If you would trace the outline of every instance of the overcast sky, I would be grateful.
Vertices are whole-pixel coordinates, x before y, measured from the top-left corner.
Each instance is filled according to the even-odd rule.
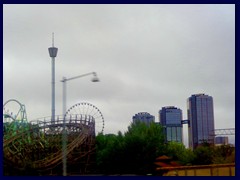
[[[68,108],[76,103],[84,101],[95,105],[103,114],[105,121],[105,133],[116,133],[120,130],[124,133],[132,120],[132,116],[139,112],[147,112],[155,116],[155,120],[159,122],[158,111],[165,106],[175,106],[183,110],[183,118],[187,120],[187,98],[196,93],[204,93],[213,97],[214,103],[215,128],[235,128],[235,5],[230,4],[184,5],[165,5],[160,4],[148,5],[54,5],[12,5],[3,5],[3,102],[13,98],[18,100],[26,106],[28,120],[51,115],[51,59],[48,53],[48,47],[52,47],[52,31],[55,35],[55,46],[59,48],[56,60],[56,114],[62,114],[62,85],[60,81],[63,76],[70,77],[94,71],[99,75],[100,83],[91,83],[91,76],[68,82],[67,103]],[[186,128],[183,136],[186,138]]]

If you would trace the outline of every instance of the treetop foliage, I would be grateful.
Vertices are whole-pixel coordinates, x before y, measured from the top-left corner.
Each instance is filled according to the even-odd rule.
[[[169,157],[180,165],[204,165],[216,163],[222,163],[235,162],[235,149],[230,146],[226,146],[215,147],[205,143],[198,147],[194,150],[188,149],[181,143],[175,142],[171,142],[165,143],[163,129],[160,124],[151,123],[149,126],[144,123],[140,122],[131,123],[127,131],[123,133],[119,131],[117,135],[113,134],[104,135],[100,134],[96,137],[97,147],[97,168],[99,173],[112,174],[134,173],[135,174],[146,174],[150,173],[153,174],[156,167],[154,163],[157,157],[164,155]]]

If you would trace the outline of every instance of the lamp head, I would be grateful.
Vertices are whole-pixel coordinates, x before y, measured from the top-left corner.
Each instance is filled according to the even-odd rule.
[[[93,73],[94,77],[92,78],[92,82],[99,82],[100,81],[99,78],[98,78],[96,73],[94,71]]]

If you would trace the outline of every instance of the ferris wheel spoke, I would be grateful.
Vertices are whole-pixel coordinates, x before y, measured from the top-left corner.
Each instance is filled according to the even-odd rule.
[[[86,106],[84,104],[83,109],[83,113],[86,114],[85,111]]]
[[[91,115],[94,110],[93,106],[91,110],[89,113]]]
[[[95,117],[96,114],[99,114],[98,110],[97,112],[96,112],[91,116]]]
[[[74,105],[66,111],[66,115],[69,116],[75,116],[71,118],[74,118],[80,120],[78,123],[83,123],[87,122],[86,127],[88,126],[90,129],[91,124],[93,123],[91,123],[94,119],[95,125],[95,133],[103,132],[104,124],[104,119],[102,115],[102,114],[98,108],[91,104],[89,103],[83,102]]]
[[[74,110],[76,113],[77,115],[78,113],[76,109],[75,107]]]
[[[78,104],[75,109],[76,110],[78,111],[74,111],[78,114],[82,114],[81,111],[81,109],[79,109],[80,104]]]
[[[100,114],[99,116],[93,117],[96,119],[98,119],[102,117]]]
[[[84,114],[83,108],[85,107],[83,105],[79,105],[81,106],[78,106],[78,109],[80,114]]]
[[[86,114],[88,114],[89,106],[87,106],[87,109]]]

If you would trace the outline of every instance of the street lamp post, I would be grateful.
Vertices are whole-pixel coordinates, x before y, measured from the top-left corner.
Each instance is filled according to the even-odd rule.
[[[63,162],[63,176],[66,176],[67,174],[67,166],[66,168],[67,162],[67,157],[66,159],[67,153],[67,148],[66,150],[67,145],[67,141],[66,124],[66,117],[65,115],[67,107],[66,101],[66,95],[67,87],[66,85],[67,81],[68,81],[83,77],[90,75],[93,75],[92,82],[99,82],[99,78],[98,78],[96,73],[94,72],[90,72],[92,73],[88,73],[77,76],[70,78],[63,77],[61,81],[63,84],[63,136],[62,140]]]
[[[76,79],[87,76],[92,75],[93,75],[92,82],[99,82],[99,78],[98,78],[96,73],[95,72],[92,72],[88,73],[77,76],[70,78],[63,77],[61,81],[63,84],[63,115],[65,115],[67,106],[66,101],[66,93],[67,89],[66,85],[67,81],[68,81]]]

